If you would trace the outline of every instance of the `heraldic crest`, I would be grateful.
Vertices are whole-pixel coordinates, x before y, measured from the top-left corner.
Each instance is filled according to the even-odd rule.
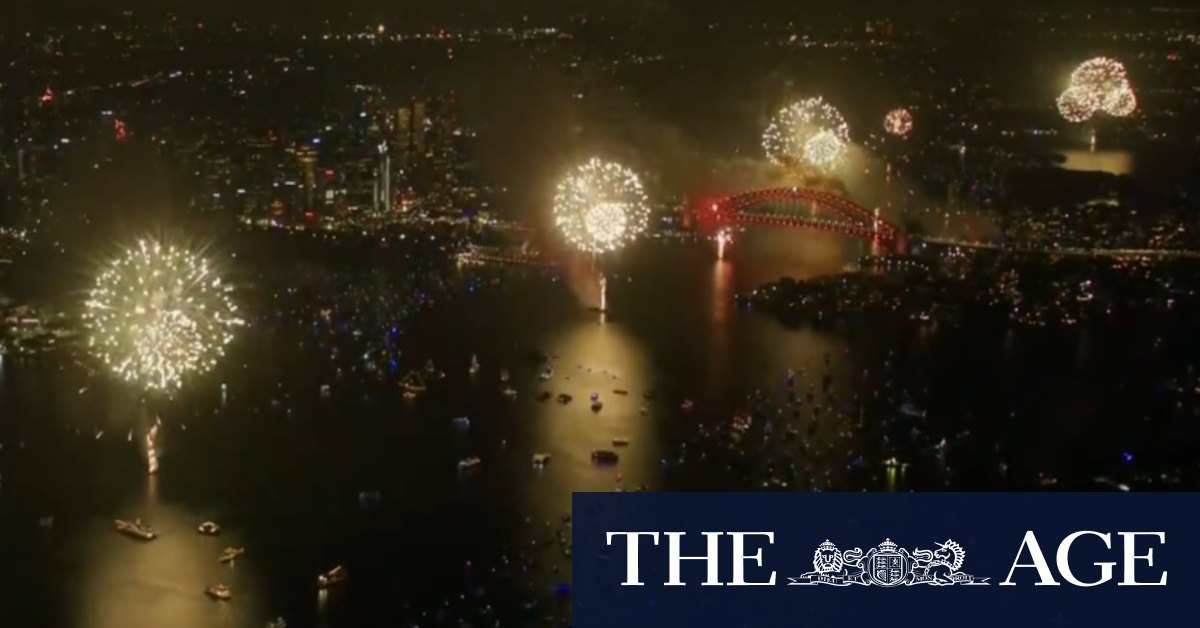
[[[813,571],[789,579],[791,585],[816,585],[820,584],[836,586],[863,585],[874,585],[887,587],[925,584],[937,586],[960,585],[987,585],[987,578],[976,578],[960,570],[966,555],[964,548],[952,539],[935,545],[933,550],[917,549],[910,551],[900,547],[888,538],[864,554],[860,547],[840,552],[836,545],[828,540],[819,545],[813,555]]]

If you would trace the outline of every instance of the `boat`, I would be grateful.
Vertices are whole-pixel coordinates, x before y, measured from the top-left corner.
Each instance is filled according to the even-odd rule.
[[[570,394],[562,393],[557,396],[557,403],[564,405],[568,404],[574,399]]]
[[[532,458],[532,464],[539,467],[543,466],[548,463],[551,457],[550,453],[535,453]]]
[[[401,387],[406,391],[406,397],[409,397],[408,393],[415,395],[428,389],[424,380],[417,371],[410,371],[400,382]]]
[[[223,601],[229,601],[232,597],[231,588],[224,584],[218,584],[205,589],[205,594],[214,600]]]
[[[475,456],[471,456],[459,461],[458,465],[459,471],[465,471],[477,468],[481,465],[482,462],[480,458]]]
[[[686,399],[681,405],[681,409],[685,411],[685,412],[689,412],[693,410],[694,406],[694,402],[690,399]]]
[[[287,623],[282,617],[278,617],[271,621],[266,624],[266,628],[287,628]]]
[[[597,464],[609,465],[616,464],[619,460],[619,456],[616,452],[609,450],[593,450],[591,454],[592,461]]]
[[[424,367],[425,372],[429,375],[432,375],[436,373],[436,369],[434,363],[432,359],[428,359]]]
[[[539,375],[539,379],[543,381],[549,380],[553,377],[554,373],[553,368],[550,364],[546,364],[545,366]]]
[[[212,521],[206,521],[198,525],[197,531],[202,535],[215,536],[220,534],[221,530],[220,526],[216,523]]]
[[[591,401],[591,409],[594,411],[600,411],[603,405],[599,398],[599,393],[593,392],[590,397]]]
[[[151,527],[145,524],[138,518],[131,522],[124,520],[114,520],[115,527],[120,532],[126,535],[140,540],[149,541],[155,539],[157,535]]]
[[[223,563],[233,563],[238,558],[245,553],[244,547],[228,547],[223,550],[222,554],[218,560]]]
[[[505,387],[501,392],[504,396],[510,399],[515,399],[517,396],[517,390],[511,387]]]
[[[625,389],[615,389],[614,388],[613,393],[618,395],[627,396],[629,393],[629,391]]]
[[[501,368],[499,376],[501,382],[506,382],[510,379],[510,375],[507,369]]]
[[[734,413],[732,421],[732,427],[736,432],[745,433],[750,427],[752,422],[752,418],[750,414],[742,409]]]
[[[624,437],[614,437],[612,440],[612,445],[615,447],[619,447],[628,446],[630,442],[628,438]]]
[[[926,417],[926,411],[917,407],[911,402],[904,402],[899,409],[900,414],[913,418],[920,418],[922,419]]]
[[[548,400],[552,397],[552,393],[548,391],[542,391],[538,397],[538,401],[544,402]]]
[[[465,431],[470,428],[470,420],[467,416],[463,416],[452,419],[452,423],[455,427],[457,429]]]
[[[469,366],[468,371],[469,375],[474,376],[478,374],[481,367],[476,355],[473,354]]]
[[[345,582],[348,576],[344,566],[338,565],[327,572],[318,576],[317,581],[319,588],[326,589],[340,584]]]

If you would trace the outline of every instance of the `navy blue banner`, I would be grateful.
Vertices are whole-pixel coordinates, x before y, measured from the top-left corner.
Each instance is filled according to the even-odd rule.
[[[1140,626],[1153,624],[1200,626],[1200,493],[575,493],[574,498],[574,624],[580,628],[688,627],[907,626],[1039,627],[1044,626]]]

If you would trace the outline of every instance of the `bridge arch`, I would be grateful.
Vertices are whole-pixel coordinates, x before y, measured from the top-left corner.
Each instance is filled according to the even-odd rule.
[[[838,233],[902,248],[902,235],[897,227],[888,221],[875,216],[873,212],[842,196],[817,189],[792,187],[757,190],[725,197],[692,209],[698,227],[705,233],[714,233],[725,227],[738,226],[763,226],[808,229]],[[754,210],[791,205],[805,205],[815,209],[812,216],[802,216],[787,212]]]

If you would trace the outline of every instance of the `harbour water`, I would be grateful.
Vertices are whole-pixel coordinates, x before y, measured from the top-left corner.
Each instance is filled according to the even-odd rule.
[[[581,259],[550,271],[479,269],[452,270],[446,289],[395,332],[398,362],[379,373],[347,368],[335,342],[299,324],[288,328],[259,322],[245,330],[218,371],[195,381],[176,399],[145,399],[63,357],[5,358],[0,369],[0,588],[5,625],[103,628],[259,626],[280,615],[292,626],[458,625],[455,618],[503,618],[508,622],[567,615],[570,564],[561,541],[573,491],[646,490],[759,490],[780,464],[803,469],[786,490],[977,490],[1087,487],[1093,477],[1160,473],[1182,455],[1169,433],[1192,434],[1196,421],[1163,427],[1148,420],[1154,404],[1166,405],[1161,379],[1189,358],[1186,346],[1166,350],[1076,331],[1010,332],[837,321],[791,329],[765,314],[737,308],[734,295],[784,275],[803,277],[836,273],[863,253],[862,244],[832,236],[790,233],[741,234],[722,263],[710,243],[649,241],[601,262],[608,281],[608,314],[594,312],[597,269]],[[795,419],[805,442],[767,448],[758,431],[730,445],[708,442],[705,427],[726,422],[757,391],[762,406],[786,408],[785,373],[795,368],[799,394],[814,390],[825,415],[777,415],[778,426]],[[428,359],[436,366],[427,391],[407,400],[396,383],[408,369],[422,370]],[[148,477],[140,435],[161,419],[160,473]],[[112,519],[136,517],[154,526],[160,538],[140,543],[113,531]],[[315,576],[341,563],[350,573],[346,586],[319,595]],[[246,291],[264,321],[272,302],[261,284]],[[214,603],[202,593],[217,582],[231,585],[234,600]],[[621,458],[617,466],[595,466],[592,449],[615,449]],[[245,546],[246,554],[231,567],[217,561],[226,546]],[[211,518],[224,527],[220,537],[197,535],[196,524]],[[515,400],[502,396],[501,368],[511,371]],[[481,458],[480,468],[460,473],[457,462],[472,455]],[[906,465],[886,467],[883,453],[899,449]],[[573,396],[570,404],[538,399],[542,391]],[[538,379],[548,357],[555,370],[548,382]],[[530,464],[535,453],[551,454],[543,469]],[[924,416],[904,418],[899,398]],[[472,354],[482,363],[478,376],[467,373]],[[602,410],[588,408],[590,394],[598,392]],[[282,269],[302,262],[280,257]]]

